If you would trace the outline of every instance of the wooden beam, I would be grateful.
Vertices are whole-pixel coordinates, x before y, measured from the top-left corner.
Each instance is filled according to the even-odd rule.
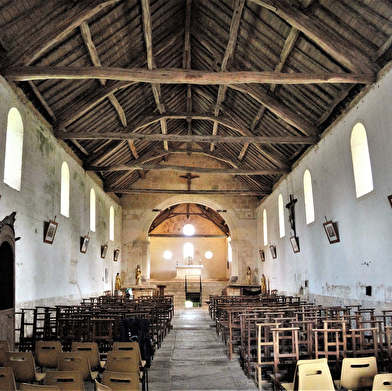
[[[293,3],[286,0],[250,0],[255,3],[270,10],[275,13],[292,26],[299,30],[329,54],[338,62],[343,65],[348,69],[354,72],[377,72],[378,66],[368,57],[363,53],[351,46],[347,44],[341,36],[337,35],[333,30],[322,24],[314,16],[304,14],[300,9],[293,6]]]
[[[0,69],[1,76],[14,81],[42,80],[53,79],[80,80],[105,78],[106,79],[131,82],[169,84],[217,85],[222,84],[230,86],[244,84],[324,84],[328,83],[371,84],[376,80],[376,73],[283,73],[248,71],[215,72],[180,69],[156,69],[150,70],[142,68],[127,69],[112,67],[67,67],[21,66],[23,67],[4,68]]]
[[[119,171],[130,171],[134,170],[155,171],[163,171],[186,172],[206,174],[225,175],[280,175],[288,173],[288,170],[280,169],[222,169],[201,167],[183,166],[170,165],[164,164],[160,165],[148,164],[125,164],[114,166],[99,167],[95,166],[84,166],[85,170],[98,172]]]
[[[239,196],[264,196],[272,193],[271,191],[243,190],[228,190],[224,189],[220,190],[189,190],[158,189],[126,189],[110,187],[105,187],[104,190],[106,192],[110,192],[122,194],[166,194],[177,195],[181,194],[194,195],[216,195]]]
[[[194,142],[198,143],[202,142],[229,143],[250,143],[273,144],[314,144],[318,141],[318,137],[306,136],[224,136],[175,134],[149,134],[139,133],[117,132],[64,132],[58,131],[54,135],[60,139],[77,139],[82,140],[95,139],[128,140],[133,140],[140,139],[150,141],[157,141],[188,142]]]
[[[74,3],[74,6],[64,13],[60,15],[28,38],[24,40],[11,51],[7,53],[6,59],[1,64],[14,65],[28,65],[30,64],[53,46],[60,42],[76,28],[80,26],[85,21],[92,17],[101,10],[107,6],[119,2],[120,0],[82,0]]]

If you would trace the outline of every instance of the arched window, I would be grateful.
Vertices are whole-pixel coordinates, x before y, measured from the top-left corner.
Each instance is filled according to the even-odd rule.
[[[109,237],[111,241],[114,241],[114,210],[113,206],[110,207],[109,220]]]
[[[352,130],[350,144],[351,142],[351,150],[354,174],[356,193],[357,199],[373,190],[373,181],[370,157],[366,132],[365,127],[361,123],[357,123]]]
[[[188,242],[184,244],[183,250],[184,260],[185,264],[192,264],[194,252],[194,248],[192,243]]]
[[[18,110],[14,107],[10,109],[8,114],[6,140],[4,170],[4,183],[19,191],[21,187],[22,158],[23,152],[23,123],[22,118]]]
[[[61,174],[61,202],[60,213],[64,216],[69,218],[70,191],[70,175],[68,166],[69,165],[65,162],[62,163]]]
[[[303,180],[304,192],[305,206],[306,224],[310,224],[310,223],[314,222],[315,218],[313,195],[311,176],[310,171],[306,170],[304,174]]]
[[[278,201],[278,210],[279,222],[279,226],[280,238],[283,238],[285,235],[285,230],[284,211],[284,207],[282,194],[279,194]]]
[[[265,209],[263,211],[263,237],[264,241],[263,242],[265,247],[268,243],[268,239],[267,226],[267,213]]]
[[[231,263],[232,261],[232,253],[231,238],[229,237],[227,242],[228,246],[228,262]]]
[[[96,226],[96,198],[94,189],[91,189],[90,192],[90,230],[94,232],[95,232]]]

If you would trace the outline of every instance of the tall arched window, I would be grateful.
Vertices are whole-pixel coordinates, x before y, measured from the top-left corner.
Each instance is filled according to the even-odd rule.
[[[263,211],[263,241],[265,247],[268,243],[267,223],[267,213],[265,209]]]
[[[305,206],[306,224],[310,224],[310,223],[314,222],[315,218],[314,206],[313,193],[312,186],[311,175],[309,170],[306,170],[304,174],[303,180],[304,192]]]
[[[188,242],[184,244],[183,249],[184,260],[185,264],[191,264],[193,260],[194,251],[194,247],[192,243]]]
[[[357,123],[352,130],[350,144],[351,142],[351,150],[354,174],[356,193],[357,199],[373,190],[373,181],[370,157],[366,132],[365,128],[362,123]]]
[[[109,218],[109,237],[111,241],[114,241],[114,210],[113,206],[110,207]]]
[[[23,121],[18,109],[13,107],[9,110],[7,122],[6,145],[5,151],[4,174],[4,183],[19,191],[21,187],[22,158],[23,152]]]
[[[284,211],[284,207],[282,194],[279,194],[278,201],[278,210],[279,222],[279,226],[280,238],[284,237],[285,235],[285,230]]]
[[[61,172],[61,200],[60,213],[64,216],[69,218],[70,191],[70,175],[68,166],[69,165],[65,162],[62,163]]]
[[[90,230],[94,232],[95,232],[96,226],[96,198],[94,189],[91,189],[90,192]]]

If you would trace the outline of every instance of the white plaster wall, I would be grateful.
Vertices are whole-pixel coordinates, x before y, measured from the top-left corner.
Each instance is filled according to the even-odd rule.
[[[266,262],[260,262],[260,267],[269,278],[275,282],[277,290],[293,294],[309,294],[317,300],[342,304],[349,302],[361,302],[366,305],[387,306],[392,300],[392,284],[389,277],[392,263],[392,210],[386,197],[392,193],[392,168],[389,162],[392,151],[392,112],[391,108],[392,96],[392,73],[388,72],[358,103],[357,106],[349,111],[342,120],[333,127],[312,151],[305,155],[287,178],[281,181],[275,190],[258,208],[258,227],[262,230],[262,210],[266,208],[268,215],[268,229],[269,241],[277,245],[278,259],[271,259],[268,249],[262,246],[262,235],[259,236],[259,244],[266,252]],[[350,146],[351,129],[358,122],[362,122],[366,128],[373,174],[374,191],[362,197],[356,198]],[[298,200],[295,207],[297,235],[300,241],[300,253],[293,253],[289,240],[289,231],[288,212],[285,207],[286,236],[280,240],[278,222],[278,194],[283,194],[284,204],[288,203],[290,193]],[[315,209],[315,222],[306,226],[303,185],[303,175],[306,169],[311,171]],[[340,243],[329,244],[323,226],[326,218],[337,222],[340,236]],[[372,286],[372,297],[365,295],[365,286]],[[305,286],[305,280],[309,280],[309,289],[300,290]]]
[[[71,301],[79,302],[82,297],[99,293],[111,288],[111,280],[107,284],[102,280],[104,269],[108,267],[110,277],[120,271],[121,261],[113,263],[113,250],[121,246],[122,212],[117,200],[106,195],[102,190],[100,181],[85,173],[78,162],[69,155],[53,136],[47,123],[31,109],[24,105],[19,97],[11,89],[4,80],[0,78],[0,219],[14,211],[17,211],[15,227],[16,235],[22,238],[16,242],[16,307],[40,304],[56,304]],[[15,107],[20,111],[24,125],[24,140],[21,190],[17,191],[3,183],[6,132],[8,111],[11,107]],[[70,218],[60,215],[60,183],[61,165],[63,161],[67,161],[70,172]],[[59,225],[53,244],[43,243],[44,222],[55,218]],[[91,187],[96,191],[96,232],[91,232],[89,226],[89,200]],[[109,206],[115,207],[115,242],[109,241]],[[80,236],[90,235],[90,242],[86,255],[80,252]],[[107,258],[102,259],[100,255],[101,246],[107,242],[109,246]]]

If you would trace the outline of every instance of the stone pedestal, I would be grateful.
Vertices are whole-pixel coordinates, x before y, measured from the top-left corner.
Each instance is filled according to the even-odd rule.
[[[175,279],[178,280],[184,280],[185,276],[188,275],[192,275],[201,276],[202,268],[203,270],[203,265],[179,265],[177,266],[176,267],[176,275]]]
[[[143,296],[154,296],[154,292],[157,290],[157,285],[139,284],[141,285],[131,285],[127,288],[132,288],[133,298],[137,298]]]
[[[259,293],[260,289],[261,289],[260,285],[256,285],[236,284],[229,284],[226,289],[227,295],[230,296],[240,296],[253,293],[255,294]]]

